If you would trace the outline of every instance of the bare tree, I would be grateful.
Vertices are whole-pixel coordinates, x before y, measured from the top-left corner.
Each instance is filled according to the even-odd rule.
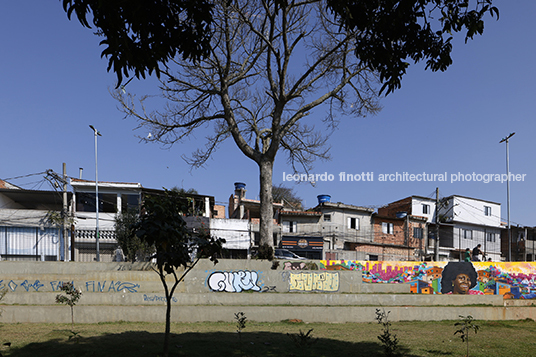
[[[146,111],[144,98],[138,99],[135,95],[121,91],[114,93],[126,115],[139,119],[139,128],[144,128],[153,135],[144,139],[170,145],[181,141],[198,129],[210,125],[214,132],[206,136],[206,145],[184,159],[193,167],[203,166],[222,141],[231,137],[243,154],[258,164],[260,175],[261,220],[260,227],[261,244],[273,245],[272,174],[277,152],[281,149],[287,154],[287,162],[295,172],[310,170],[314,159],[329,159],[327,140],[337,122],[335,111],[355,118],[378,111],[377,96],[377,76],[363,66],[355,55],[356,33],[339,25],[327,11],[324,0],[224,0],[215,2],[211,53],[207,57],[194,63],[176,59],[162,70],[161,91],[168,104],[162,111]],[[312,110],[324,113],[322,128],[317,128],[318,121],[311,116]]]
[[[302,210],[303,208],[302,199],[295,193],[293,188],[287,187],[282,184],[277,185],[272,185],[272,195],[274,202],[282,202],[284,207],[288,209],[297,210]]]

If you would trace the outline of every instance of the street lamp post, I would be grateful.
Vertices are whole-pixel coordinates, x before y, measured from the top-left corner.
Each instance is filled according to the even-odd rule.
[[[510,179],[509,164],[509,139],[516,133],[514,132],[501,140],[500,143],[505,142],[506,144],[506,162],[507,184],[507,209],[508,231],[508,261],[512,261],[511,250],[511,244],[512,240],[511,236],[510,215],[510,182],[509,177]]]
[[[88,126],[93,130],[94,134],[95,146],[95,175],[96,209],[96,231],[95,235],[96,239],[96,261],[100,263],[99,235],[99,208],[98,185],[98,173],[97,150],[97,137],[102,136],[100,132],[95,129],[92,125]]]

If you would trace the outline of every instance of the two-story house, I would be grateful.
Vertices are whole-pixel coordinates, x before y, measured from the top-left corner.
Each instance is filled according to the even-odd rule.
[[[318,195],[319,204],[311,210],[322,214],[320,221],[321,236],[323,236],[325,243],[324,255],[326,259],[366,260],[367,254],[368,253],[356,250],[357,244],[365,242],[371,242],[374,238],[372,224],[372,216],[374,209],[370,208],[341,203],[342,202],[332,203],[330,195]]]
[[[112,261],[117,244],[115,237],[115,218],[118,213],[131,209],[138,209],[145,195],[157,195],[162,194],[163,190],[145,188],[139,183],[113,182],[98,182],[99,201],[98,218],[97,222],[97,213],[96,186],[95,181],[71,178],[70,183],[73,188],[74,196],[75,235],[74,244],[75,261],[95,261],[97,253],[97,243],[96,235],[98,223],[99,239],[99,252],[100,262]],[[185,218],[188,228],[195,229],[204,226],[209,227],[209,222],[214,204],[214,197],[195,194],[188,194],[191,205]]]
[[[406,214],[413,217],[421,217],[426,219],[428,234],[424,235],[424,254],[426,261],[435,259],[436,225],[436,221],[439,220],[439,242],[437,249],[439,260],[462,260],[466,248],[472,249],[479,243],[486,257],[498,262],[501,256],[500,241],[501,224],[500,219],[500,204],[494,202],[456,195],[439,199],[438,216],[436,218],[436,201],[431,198],[419,196],[411,196],[391,203],[378,209],[378,215],[396,218],[397,214]]]
[[[501,207],[500,203],[456,195],[442,198],[439,210],[439,220],[440,224],[439,237],[439,243],[440,247],[449,252],[449,256],[443,256],[443,259],[454,260],[463,260],[463,253],[467,248],[472,249],[479,244],[481,244],[481,249],[487,259],[491,258],[494,261],[501,261],[501,233],[502,229],[500,216],[501,212]]]
[[[0,260],[27,260],[50,261],[71,260],[70,242],[71,228],[69,223],[63,219],[63,192],[57,191],[25,190],[0,179]],[[72,194],[67,192],[66,197],[67,215],[71,206]]]
[[[358,245],[355,249],[368,251],[368,260],[372,261],[376,260],[389,261],[420,261],[425,259],[427,230],[427,217],[409,215],[405,212],[398,212],[395,217],[385,216],[378,214],[373,214],[373,220],[374,238],[372,242]]]
[[[413,254],[417,260],[433,260],[434,254],[435,230],[433,229],[436,219],[436,201],[428,197],[413,195],[390,203],[382,207],[378,208],[378,217],[387,217],[398,220],[392,221],[393,225],[399,224],[398,230],[393,228],[393,232],[404,232],[405,235],[404,242],[411,242],[407,237],[408,235],[419,241],[414,241]],[[377,227],[375,232],[383,232],[386,227]],[[398,239],[398,243],[402,242]],[[403,217],[403,220],[398,219]],[[377,219],[378,222],[383,222]]]

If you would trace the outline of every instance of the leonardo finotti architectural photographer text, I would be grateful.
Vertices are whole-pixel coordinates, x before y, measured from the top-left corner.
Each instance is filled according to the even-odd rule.
[[[369,172],[353,173],[341,172],[334,174],[326,172],[319,174],[288,174],[283,171],[283,181],[306,182],[331,182],[335,181],[342,182],[371,182],[375,181],[380,182],[448,182],[452,183],[457,182],[479,182],[486,183],[497,182],[504,183],[508,181],[524,181],[527,174],[516,174],[512,173],[506,174],[493,174],[489,173],[483,174],[476,173],[464,174],[460,172],[449,174],[447,172],[441,173],[414,173],[402,172],[374,174],[374,172]]]

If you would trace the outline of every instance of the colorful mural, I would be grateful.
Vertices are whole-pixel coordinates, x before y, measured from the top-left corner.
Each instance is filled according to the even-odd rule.
[[[501,295],[506,299],[536,299],[536,262],[474,262],[470,263],[458,262],[443,262],[375,261],[321,260],[319,268],[323,270],[355,270],[362,271],[363,282],[370,283],[402,283],[409,284],[412,293],[432,294],[453,293],[482,294],[489,295]],[[469,288],[460,290],[455,286],[460,274],[469,276]],[[453,273],[451,268],[466,270],[465,274],[461,272]],[[444,273],[448,273],[448,278],[443,278]]]

